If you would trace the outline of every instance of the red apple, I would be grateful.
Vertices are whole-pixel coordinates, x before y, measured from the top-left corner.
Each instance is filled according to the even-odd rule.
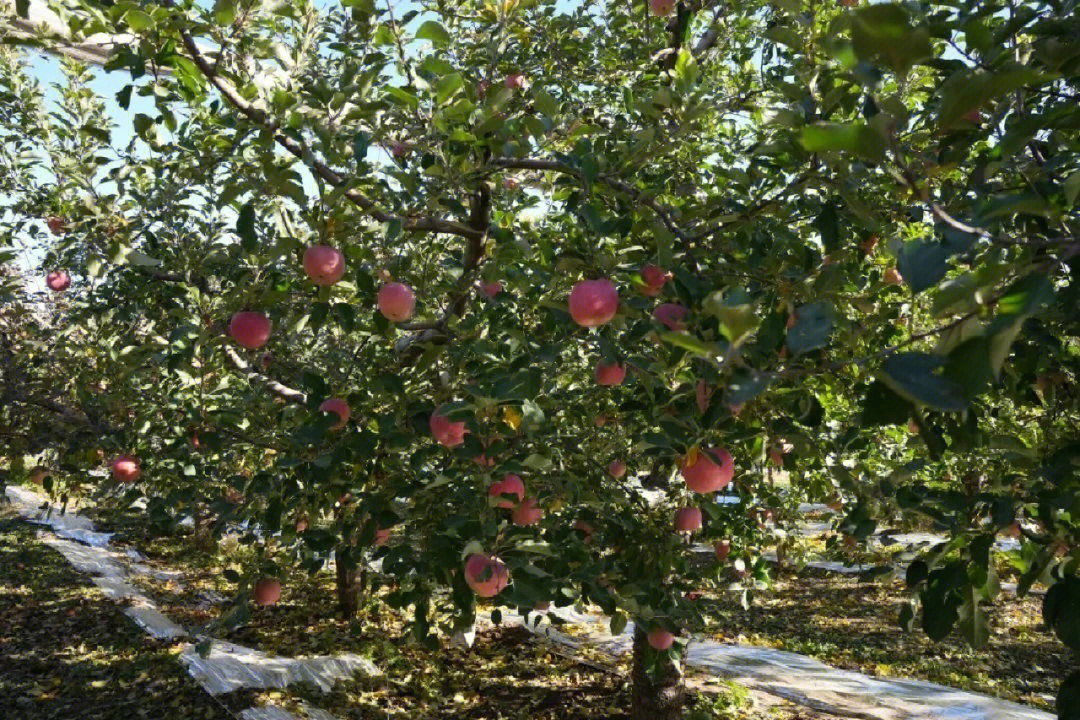
[[[46,223],[49,230],[55,235],[60,235],[66,232],[66,221],[64,218],[57,216],[52,216],[46,219]]]
[[[691,506],[686,506],[679,509],[675,514],[674,525],[676,532],[683,533],[693,533],[702,528],[702,513],[699,508]]]
[[[872,235],[862,242],[861,248],[866,255],[869,255],[873,253],[879,241],[879,237],[876,235]]]
[[[651,297],[657,296],[662,290],[665,284],[673,277],[671,273],[664,270],[655,265],[649,264],[643,267],[640,272],[640,276],[645,285],[639,287],[640,291],[645,295]]]
[[[685,326],[683,322],[687,314],[687,309],[679,304],[673,303],[663,303],[656,308],[653,313],[653,319],[658,322],[666,326],[669,330],[678,332],[684,330]]]
[[[650,631],[647,636],[648,643],[654,650],[661,651],[665,651],[671,647],[674,641],[675,637],[671,632],[661,627],[657,627]],[[651,3],[667,1],[671,2],[672,0],[651,0]]]
[[[487,79],[482,79],[476,84],[477,92],[480,97],[483,97],[491,86],[491,84]]]
[[[1021,538],[1021,529],[1019,523],[1014,522],[1005,530],[1004,534],[1008,537],[1015,539]]]
[[[485,295],[489,298],[495,298],[503,289],[501,282],[497,281],[492,282],[481,282],[480,286]]]
[[[260,363],[264,369],[268,369],[272,363],[273,357],[270,352],[264,352],[260,357]]]
[[[197,450],[201,447],[200,437],[198,432],[193,432],[190,441],[193,449]]]
[[[725,539],[717,542],[714,547],[714,552],[718,561],[721,562],[725,562],[729,555],[731,547],[730,545],[730,541]]]
[[[686,482],[688,488],[695,493],[705,494],[717,491],[724,488],[730,483],[734,472],[733,459],[726,449],[715,448],[708,451],[701,450],[689,452],[680,465],[680,470]],[[714,457],[719,463],[713,461]]]
[[[384,285],[379,291],[377,299],[379,311],[389,320],[393,322],[403,322],[412,316],[415,306],[415,295],[410,287],[402,283],[392,282]]]
[[[338,414],[338,421],[330,426],[330,430],[337,431],[345,427],[350,417],[350,407],[344,399],[337,397],[333,397],[325,400],[320,404],[319,409],[321,412],[334,413]]]
[[[579,519],[574,523],[573,529],[582,533],[584,542],[589,543],[594,532],[593,526],[583,520]]]
[[[626,472],[626,468],[625,464],[617,460],[610,463],[606,471],[614,478],[619,479],[623,477]]]
[[[769,451],[769,457],[771,462],[777,467],[783,467],[783,457],[781,453],[775,448],[771,448]]]
[[[508,74],[504,81],[505,86],[510,89],[520,89],[525,87],[526,79],[524,75],[519,72]]]
[[[429,425],[432,433],[437,442],[446,447],[456,447],[464,442],[464,436],[469,433],[464,421],[453,422],[441,415],[436,410],[432,414],[429,421]]]
[[[542,613],[547,613],[550,609],[550,601],[543,601],[537,602],[534,606],[534,611]]]
[[[376,547],[385,546],[390,540],[392,529],[390,528],[381,528],[376,531],[375,537],[373,542]]]
[[[464,568],[466,583],[478,596],[488,598],[495,596],[507,586],[509,579],[509,572],[505,564],[498,558],[489,554],[472,554],[467,559]]]
[[[886,284],[895,285],[900,285],[903,283],[903,279],[899,271],[894,267],[890,267],[884,272],[883,279]]]
[[[533,498],[528,498],[524,500],[513,510],[511,518],[514,524],[520,526],[529,526],[538,523],[543,517],[544,511],[536,506],[536,500]]]
[[[598,363],[595,369],[595,378],[598,385],[605,386],[616,386],[621,385],[625,378],[626,374],[626,370],[625,366],[617,363],[608,364]]]
[[[391,145],[391,152],[394,158],[402,158],[409,154],[409,147],[403,143],[398,142]]]
[[[309,521],[307,517],[302,517],[297,520],[296,527],[296,532],[301,533],[305,532],[309,526]]]
[[[519,189],[520,185],[519,181],[513,177],[506,177],[503,182],[504,188],[512,191]]]
[[[254,601],[257,605],[265,607],[274,605],[279,601],[282,587],[279,580],[271,578],[263,578],[256,582],[253,593]]]
[[[133,483],[140,477],[141,471],[139,461],[134,457],[127,455],[119,455],[111,462],[111,471],[113,476],[117,481],[127,483]]]
[[[257,349],[267,342],[271,333],[272,325],[268,316],[264,313],[251,311],[243,311],[235,314],[231,319],[228,330],[231,337],[242,346],[248,349]]]
[[[524,500],[525,488],[522,480],[517,474],[508,474],[504,476],[503,480],[492,484],[489,488],[488,495],[494,498],[499,498],[495,505],[497,507],[507,509],[511,509],[515,507],[516,502],[519,503]],[[506,495],[517,495],[517,501],[503,498]]]
[[[472,457],[473,462],[477,464],[482,467],[488,468],[492,467],[496,464],[494,459],[490,458],[485,454],[482,453]]]
[[[614,317],[619,305],[618,291],[609,279],[601,279],[580,281],[573,288],[568,299],[568,309],[575,322],[584,327],[596,327],[606,324]]]
[[[303,256],[303,266],[306,274],[315,285],[322,286],[330,286],[339,281],[345,272],[345,263],[343,254],[338,249],[323,245],[316,245],[307,249]]]
[[[44,480],[50,473],[48,469],[42,466],[37,466],[32,470],[30,478],[33,483],[37,485],[43,485]]]
[[[47,274],[46,279],[46,285],[55,292],[61,292],[67,289],[70,285],[70,277],[67,271],[61,270],[56,270]]]

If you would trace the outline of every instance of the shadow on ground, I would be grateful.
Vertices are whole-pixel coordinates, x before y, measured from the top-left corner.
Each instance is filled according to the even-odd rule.
[[[89,580],[75,573],[60,555],[37,540],[35,528],[0,512],[0,718],[7,720],[129,720],[140,717],[155,720],[231,720],[229,713],[190,679],[176,658],[176,647],[149,638],[123,614],[121,606],[105,598]],[[227,703],[242,706],[242,698],[230,697]]]

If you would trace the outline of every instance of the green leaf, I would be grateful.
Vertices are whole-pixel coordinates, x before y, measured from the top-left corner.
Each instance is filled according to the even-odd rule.
[[[126,110],[129,108],[131,96],[133,89],[132,85],[129,84],[116,93],[115,97],[120,107]]]
[[[1027,85],[1044,83],[1055,77],[1027,68],[1020,68],[1002,72],[991,73],[976,69],[967,69],[954,73],[940,88],[941,99],[938,111],[938,124],[943,129],[949,128],[971,111],[979,108],[994,98],[1007,94]]]
[[[236,0],[215,0],[213,11],[213,16],[216,23],[220,26],[227,26],[232,24],[236,17]]]
[[[1069,576],[1060,582],[1056,583],[1049,588],[1044,599],[1043,608],[1043,616],[1046,623],[1066,646],[1074,650],[1080,650],[1080,578]]]
[[[15,4],[16,12],[19,17],[24,19],[28,19],[29,0],[15,0]]]
[[[812,152],[835,151],[850,152],[870,160],[878,161],[884,158],[885,142],[879,132],[864,122],[859,121],[850,123],[820,123],[803,127],[799,141],[806,150]]]
[[[966,409],[969,403],[963,388],[938,372],[945,364],[945,360],[937,356],[921,353],[910,352],[895,355],[887,359],[883,364],[881,370],[881,379],[900,395],[915,403],[940,410],[957,412]]]
[[[550,118],[555,118],[559,113],[559,104],[553,97],[538,86],[534,86],[531,91],[535,107],[544,115]],[[1080,178],[1080,172],[1076,175]]]
[[[914,407],[910,401],[900,396],[881,380],[875,380],[868,387],[863,402],[860,422],[864,426],[872,427],[874,426],[903,424],[907,422],[914,412]]]
[[[990,341],[984,336],[979,336],[964,341],[949,353],[944,370],[943,375],[961,388],[970,400],[988,390],[995,377],[991,364]]]
[[[621,635],[625,630],[628,623],[627,616],[621,612],[616,612],[611,617],[609,629],[611,634],[615,636]]]
[[[129,26],[136,32],[142,31],[152,27],[153,21],[149,14],[140,10],[130,10],[125,15],[125,19]]]
[[[965,600],[958,610],[959,628],[964,638],[970,646],[977,649],[985,647],[989,639],[989,630],[985,612],[981,606],[981,599],[976,588],[970,587],[965,589]]]
[[[733,375],[727,386],[725,397],[725,402],[730,406],[741,405],[760,395],[770,384],[771,380],[768,376],[745,371],[741,371]]]
[[[415,36],[419,40],[427,40],[438,46],[444,46],[450,43],[451,37],[445,28],[440,23],[430,20],[423,23],[417,30]]]
[[[665,342],[687,350],[703,357],[714,357],[719,354],[718,349],[714,346],[701,340],[694,336],[684,332],[673,332],[669,331],[661,334],[661,339]]]
[[[860,60],[889,65],[898,75],[905,75],[912,65],[931,56],[933,51],[929,34],[926,28],[912,26],[907,12],[900,4],[875,4],[859,8],[851,14],[852,39],[855,51]]]
[[[793,354],[798,355],[825,346],[833,326],[833,313],[831,305],[825,301],[819,301],[800,307],[796,312],[796,324],[787,333],[787,346]]]
[[[921,240],[904,243],[897,254],[898,269],[905,282],[914,293],[918,293],[937,284],[944,276],[947,270],[948,253],[942,245],[936,241]]]
[[[461,89],[464,85],[464,81],[463,76],[459,73],[451,73],[440,80],[435,88],[436,100],[439,105],[443,104]]]
[[[255,229],[255,218],[254,201],[250,201],[243,206],[239,212],[236,224],[236,230],[237,234],[241,239],[241,245],[242,249],[249,252],[254,250],[257,247],[258,241]]]

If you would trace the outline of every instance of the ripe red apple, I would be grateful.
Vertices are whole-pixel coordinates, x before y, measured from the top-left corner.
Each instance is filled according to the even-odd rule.
[[[436,410],[432,414],[429,421],[429,426],[434,437],[442,446],[453,448],[463,443],[465,435],[469,433],[464,421],[453,422],[441,415]]]
[[[617,311],[619,303],[618,292],[614,285],[608,279],[601,279],[581,281],[576,284],[572,290],[568,299],[568,309],[575,322],[584,327],[596,327],[608,323],[614,316]]]
[[[786,328],[790,330],[794,328],[797,323],[797,314],[793,312],[789,314],[786,323]]]
[[[717,542],[714,547],[714,552],[718,561],[721,562],[725,562],[729,556],[731,547],[730,541],[725,539]]]
[[[136,481],[141,474],[139,462],[136,458],[128,455],[119,455],[111,462],[111,471],[113,476],[117,481],[127,483],[132,483]]]
[[[495,298],[503,289],[501,282],[497,281],[492,282],[481,282],[480,286],[485,295],[489,298]]]
[[[325,400],[320,404],[319,408],[320,412],[337,413],[339,420],[329,427],[331,431],[338,431],[345,427],[350,417],[350,407],[344,399],[337,397],[332,397]]]
[[[680,470],[686,482],[688,488],[695,493],[706,494],[720,490],[729,484],[733,476],[734,470],[733,459],[726,449],[715,448],[707,451],[703,450],[692,451],[684,458],[680,466]],[[714,457],[720,463],[714,462]]]
[[[373,542],[376,547],[385,546],[390,540],[392,529],[390,528],[381,528],[376,531],[375,537]]]
[[[49,230],[55,235],[60,235],[66,232],[66,221],[64,218],[57,216],[51,216],[47,218],[46,223]]]
[[[684,330],[685,326],[683,322],[687,314],[687,309],[679,304],[673,303],[663,303],[656,308],[653,313],[653,319],[658,322],[666,326],[669,330],[678,332]]]
[[[774,448],[770,448],[769,453],[769,457],[771,462],[777,467],[783,467],[783,456],[778,450]]]
[[[711,397],[713,393],[713,389],[703,380],[698,380],[695,389],[695,401],[700,413],[705,413],[709,406]]]
[[[626,465],[622,462],[617,460],[610,463],[606,471],[614,478],[619,479],[623,477],[626,472]]]
[[[377,296],[378,307],[383,316],[393,322],[403,322],[412,316],[415,306],[415,295],[410,287],[402,283],[392,282],[382,286]]]
[[[843,508],[843,504],[841,500],[838,499],[828,504],[827,507],[828,507],[835,512],[841,512]]]
[[[496,464],[494,459],[490,458],[485,454],[481,453],[472,457],[473,462],[482,467],[488,468],[492,467]]]
[[[918,435],[920,431],[918,424],[915,419],[909,419],[907,428],[908,426],[909,433]]]
[[[657,627],[650,631],[647,636],[648,643],[654,650],[661,651],[666,651],[671,647],[674,641],[675,637],[671,632],[661,627]],[[673,2],[673,0],[649,0],[653,3],[666,1]]]
[[[699,508],[692,506],[686,506],[679,509],[675,514],[674,525],[676,532],[683,533],[693,533],[702,528],[702,513]]]
[[[584,542],[589,543],[594,532],[593,526],[583,520],[579,519],[574,522],[573,529],[582,533]]]
[[[879,241],[879,237],[876,235],[871,235],[865,240],[863,242],[861,246],[863,251],[867,256],[873,253]]]
[[[488,496],[499,499],[494,506],[506,509],[510,509],[514,508],[516,503],[520,503],[524,500],[525,488],[522,480],[517,474],[506,474],[502,480],[492,484],[489,488]],[[505,495],[517,495],[517,502],[501,497]]]
[[[1014,522],[1005,530],[1004,534],[1008,537],[1015,539],[1021,538],[1021,529],[1019,523]]]
[[[409,154],[409,147],[403,143],[397,142],[391,146],[391,152],[394,158],[402,158]]]
[[[258,605],[263,607],[275,605],[279,601],[282,587],[279,580],[271,578],[263,578],[256,582],[253,593],[254,602]]]
[[[466,561],[464,571],[467,585],[480,597],[489,598],[498,594],[507,586],[509,579],[509,571],[505,564],[498,558],[489,554],[471,554]]]
[[[199,450],[201,445],[199,433],[197,431],[192,433],[190,441],[193,449]]]
[[[55,292],[61,292],[67,289],[70,285],[70,277],[67,271],[61,270],[56,270],[47,274],[46,279],[46,285]]]
[[[504,81],[505,86],[510,89],[521,89],[525,87],[526,81],[525,75],[519,72],[508,74]]]
[[[316,245],[307,249],[303,256],[303,266],[306,274],[315,285],[322,286],[330,286],[339,281],[345,272],[345,262],[343,254],[338,249],[323,245]]]
[[[270,352],[264,352],[260,357],[260,363],[264,369],[268,369],[272,363],[273,357]]]
[[[301,533],[305,532],[309,526],[309,519],[306,517],[302,517],[297,520],[296,527],[296,532]]]
[[[899,271],[894,267],[890,267],[884,272],[883,279],[886,284],[895,285],[899,286],[903,283],[903,279]]]
[[[513,177],[506,177],[503,182],[504,188],[511,191],[519,189],[520,185],[519,181]]]
[[[251,311],[243,311],[235,314],[231,319],[229,326],[229,335],[242,346],[248,349],[257,349],[267,342],[271,333],[272,325],[268,316],[264,313]]]
[[[30,478],[33,483],[37,485],[43,485],[44,479],[50,474],[48,469],[42,466],[37,466],[32,470]]]
[[[491,86],[491,84],[487,79],[482,79],[476,84],[477,92],[480,97],[483,97]]]
[[[662,290],[665,284],[673,277],[672,273],[665,271],[657,266],[651,264],[647,264],[640,270],[640,276],[645,285],[639,287],[640,291],[645,295],[651,297],[657,296]]]
[[[626,366],[617,363],[607,364],[601,363],[596,364],[595,373],[595,378],[598,385],[605,386],[616,386],[621,385],[625,378],[626,374]]]
[[[543,509],[537,507],[535,498],[526,498],[513,510],[511,518],[514,524],[520,526],[529,526],[538,523],[542,518],[544,513]]]

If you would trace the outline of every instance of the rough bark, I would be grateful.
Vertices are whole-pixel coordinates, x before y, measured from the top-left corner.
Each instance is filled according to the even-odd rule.
[[[339,610],[343,618],[347,620],[355,617],[358,611],[360,591],[357,568],[351,557],[351,546],[339,546],[335,556],[336,576],[336,588]]]
[[[677,720],[681,719],[685,696],[685,687],[681,673],[671,660],[660,659],[656,662],[652,672],[649,672],[650,658],[655,656],[655,652],[649,647],[645,631],[635,626],[633,648],[633,664],[631,676],[631,703],[630,720]]]

